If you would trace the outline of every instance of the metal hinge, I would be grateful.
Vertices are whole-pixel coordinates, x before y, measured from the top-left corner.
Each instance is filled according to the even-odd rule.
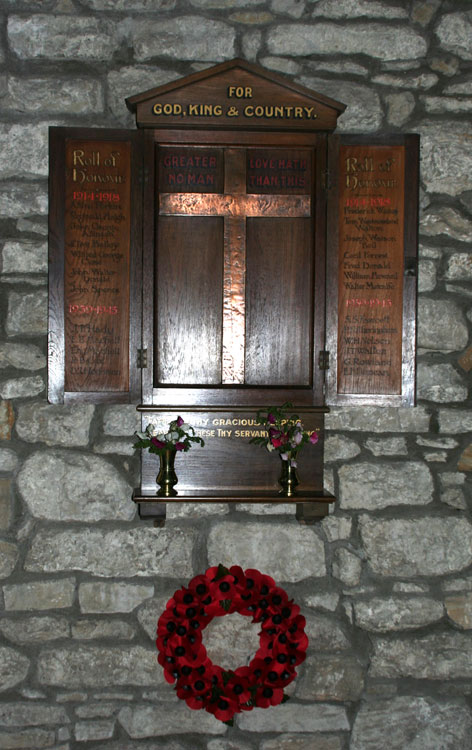
[[[142,369],[147,368],[148,364],[147,363],[147,349],[137,349],[137,368]]]
[[[146,167],[140,167],[138,171],[138,180],[141,185],[147,185],[149,180],[149,167],[145,166]]]
[[[328,370],[330,366],[329,357],[330,359],[330,352],[326,350],[322,350],[319,352],[318,365],[320,370]]]
[[[332,174],[330,170],[326,170],[322,172],[322,186],[324,190],[328,191],[332,189],[333,187]]]

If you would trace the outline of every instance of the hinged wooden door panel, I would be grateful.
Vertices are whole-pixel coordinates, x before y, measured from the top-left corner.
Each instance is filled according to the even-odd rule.
[[[317,223],[324,210],[324,195],[320,187],[323,157],[319,158],[321,137],[300,138],[300,145],[277,144],[276,135],[265,144],[252,136],[248,144],[232,142],[228,135],[210,134],[217,143],[197,142],[183,144],[166,140],[161,134],[153,136],[165,142],[155,144],[153,183],[148,185],[147,217],[154,206],[154,248],[146,251],[145,281],[154,276],[154,361],[152,391],[154,404],[181,406],[200,405],[254,405],[287,400],[306,406],[322,404],[322,379],[313,362],[323,344],[324,284],[318,269],[324,269],[324,241]]]
[[[330,183],[328,202],[327,333],[326,348],[330,354],[330,366],[327,372],[327,404],[346,404],[413,405],[415,397],[415,365],[418,190],[419,136],[405,135],[377,137],[343,135],[329,137],[329,153],[328,164]]]
[[[50,128],[49,318],[49,374],[48,397],[50,402],[89,401],[137,402],[140,398],[140,374],[137,367],[138,351],[141,347],[142,211],[142,188],[139,176],[141,165],[141,133],[130,131],[74,128]]]

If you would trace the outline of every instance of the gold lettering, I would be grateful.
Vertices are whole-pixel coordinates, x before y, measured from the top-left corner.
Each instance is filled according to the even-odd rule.
[[[73,168],[72,173],[72,181],[80,184],[87,183],[110,183],[121,184],[125,182],[125,179],[123,175],[115,174],[107,174],[89,173],[84,169]]]
[[[97,152],[92,151],[90,155],[86,156],[83,150],[78,149],[73,151],[73,165],[88,166],[100,166],[100,151],[95,151]]]
[[[227,94],[229,98],[235,97],[236,98],[252,98],[252,87],[234,86],[229,86],[227,90]]]
[[[349,172],[375,172],[374,166],[373,157],[366,157],[362,160],[360,160],[355,157],[346,157],[346,171]]]

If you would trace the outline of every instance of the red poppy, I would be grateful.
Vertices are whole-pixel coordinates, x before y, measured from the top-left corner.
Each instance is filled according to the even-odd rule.
[[[251,700],[251,694],[248,683],[248,677],[251,671],[246,667],[239,667],[228,680],[225,686],[224,694],[237,699],[239,707]]]
[[[244,579],[244,574],[242,570],[239,566],[234,566],[223,575],[220,565],[218,568],[211,568],[212,573],[209,577],[209,585],[210,595],[213,601],[205,608],[208,614],[220,615],[229,614],[238,611],[241,603],[242,580]]]
[[[257,688],[254,698],[255,703],[257,707],[266,708],[278,705],[283,701],[284,694],[283,689],[267,685],[259,685]]]

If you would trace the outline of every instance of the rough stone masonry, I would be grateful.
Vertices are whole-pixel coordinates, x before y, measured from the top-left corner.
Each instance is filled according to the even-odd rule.
[[[0,147],[1,295],[0,368],[0,746],[6,750],[376,750],[470,750],[472,746],[472,534],[470,490],[472,414],[469,397],[472,307],[472,9],[469,0],[1,0]],[[130,496],[138,476],[131,438],[139,423],[133,406],[50,406],[46,401],[47,221],[48,125],[134,127],[123,98],[236,56],[256,62],[349,105],[338,129],[351,132],[419,132],[422,140],[418,362],[418,406],[412,409],[338,408],[329,414],[327,452],[329,484],[339,498],[334,513],[315,527],[299,527],[289,506],[180,506],[161,530],[137,520]],[[230,729],[202,712],[191,712],[163,681],[153,642],[156,620],[168,597],[192,576],[218,561],[256,567],[272,575],[303,606],[311,647],[286,705],[241,715]],[[255,642],[250,621],[227,618],[211,634],[212,653],[242,665]]]

